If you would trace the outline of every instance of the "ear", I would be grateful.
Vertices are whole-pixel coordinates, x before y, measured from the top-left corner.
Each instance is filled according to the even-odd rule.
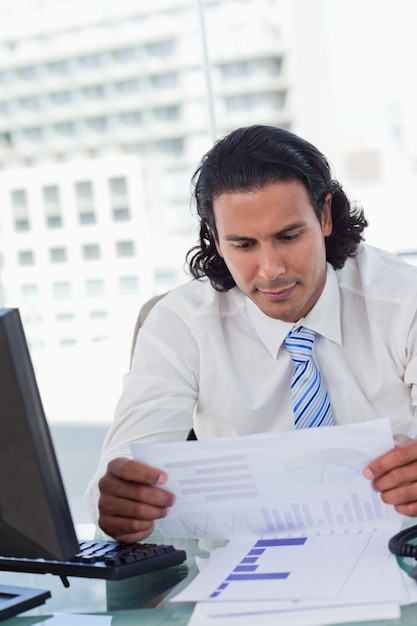
[[[323,211],[321,217],[322,232],[325,237],[331,235],[333,229],[331,208],[332,204],[332,194],[328,193],[325,198]]]

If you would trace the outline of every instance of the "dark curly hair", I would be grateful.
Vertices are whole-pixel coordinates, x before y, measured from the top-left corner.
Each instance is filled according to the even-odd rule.
[[[326,238],[326,259],[336,269],[342,268],[347,258],[355,255],[358,245],[363,238],[362,233],[368,223],[361,208],[351,205],[340,184],[332,178],[330,166],[324,155],[314,145],[286,130],[270,126],[256,125],[237,129],[215,143],[213,147],[206,153],[192,178],[193,193],[200,221],[200,241],[198,245],[190,249],[186,257],[191,275],[197,279],[207,275],[216,291],[227,291],[236,285],[222,257],[217,253],[215,242],[217,235],[212,202],[223,193],[243,192],[261,188],[267,185],[283,181],[302,181],[309,195],[316,215],[320,221],[327,193],[333,194],[331,207],[333,226],[332,234]]]

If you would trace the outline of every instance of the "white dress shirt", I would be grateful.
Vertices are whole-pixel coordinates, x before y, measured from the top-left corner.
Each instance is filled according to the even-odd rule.
[[[88,489],[87,500],[93,513],[97,497],[97,480],[105,471],[108,461],[117,456],[131,456],[129,444],[134,441],[155,442],[185,440],[189,429],[193,426],[198,439],[203,439],[292,429],[294,420],[290,387],[293,365],[283,341],[289,330],[303,324],[320,333],[315,342],[314,355],[328,390],[336,425],[390,417],[393,433],[416,434],[417,376],[417,269],[393,255],[362,244],[356,256],[347,260],[343,269],[335,271],[329,264],[325,287],[317,303],[305,318],[294,324],[269,318],[237,288],[224,293],[214,290],[207,280],[194,280],[170,292],[152,310],[139,334],[131,369],[125,376],[123,392],[103,447],[101,463]]]

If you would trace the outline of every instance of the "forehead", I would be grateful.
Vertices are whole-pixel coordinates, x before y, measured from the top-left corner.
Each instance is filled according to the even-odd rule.
[[[299,181],[273,183],[246,191],[228,192],[223,193],[214,199],[213,204],[214,217],[217,229],[229,229],[237,225],[249,227],[259,225],[264,222],[270,223],[274,222],[281,227],[285,227],[286,223],[308,219],[315,216],[314,209],[307,190],[303,183]]]

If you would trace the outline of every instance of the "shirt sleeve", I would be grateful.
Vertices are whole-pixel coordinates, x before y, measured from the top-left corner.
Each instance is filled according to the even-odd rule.
[[[122,394],[116,407],[113,421],[110,427],[103,444],[99,466],[86,491],[85,500],[93,519],[97,522],[98,480],[105,473],[109,460],[119,457],[131,457],[130,443],[143,441],[149,443],[155,442],[184,441],[193,425],[193,415],[198,397],[199,359],[199,350],[190,325],[186,320],[186,315],[180,316],[170,305],[166,297],[163,302],[158,303],[149,315],[139,333],[134,352],[130,371],[124,377]]]

